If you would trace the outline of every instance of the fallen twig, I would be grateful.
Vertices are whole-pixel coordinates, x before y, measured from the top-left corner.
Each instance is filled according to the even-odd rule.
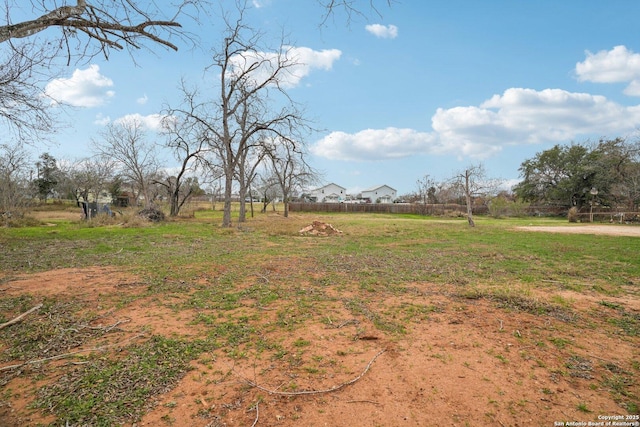
[[[117,328],[120,324],[130,322],[130,319],[122,319],[124,320],[119,320],[115,323],[113,325],[107,326],[98,326],[80,325],[80,327],[76,329],[77,328],[72,328],[66,329],[73,331],[77,333],[82,330],[87,329],[97,331],[102,331],[106,333],[111,332],[113,329]]]
[[[380,405],[380,403],[375,401],[367,400],[350,400],[345,402],[346,403],[370,403],[376,405]]]
[[[255,427],[257,425],[259,418],[259,413],[258,402],[256,402],[255,407],[256,412],[256,416],[254,421],[251,427]]]
[[[283,396],[289,396],[308,395],[328,393],[336,391],[349,385],[353,384],[362,378],[368,371],[374,362],[379,356],[386,351],[383,349],[377,353],[367,365],[361,374],[351,380],[328,389],[322,390],[305,390],[297,392],[285,392],[274,390],[269,389],[261,386],[256,383],[249,380],[245,378],[243,378],[245,382],[251,386],[259,389],[268,393]]]
[[[7,322],[0,325],[0,330],[11,325],[19,322],[25,317],[31,313],[39,309],[44,305],[42,304],[38,304],[15,318]]]
[[[598,356],[596,356],[592,354],[590,354],[589,357],[592,357],[600,360],[606,362],[610,363],[615,365],[615,362],[611,361],[613,360],[603,358]]]
[[[344,321],[336,326],[334,327],[337,329],[338,329],[351,324],[359,324],[359,321],[356,319],[351,319]]]
[[[74,356],[78,354],[97,351],[103,351],[109,348],[121,346],[135,339],[145,335],[144,333],[140,333],[128,339],[118,343],[95,347],[57,355],[45,358],[27,361],[19,364],[11,365],[0,367],[0,371],[10,370],[19,368],[28,365],[36,364],[54,360],[56,360]]]

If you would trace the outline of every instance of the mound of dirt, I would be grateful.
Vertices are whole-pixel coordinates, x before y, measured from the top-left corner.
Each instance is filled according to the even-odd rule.
[[[299,233],[303,235],[309,235],[326,236],[333,235],[342,234],[342,232],[334,227],[330,224],[319,221],[312,221],[314,222],[310,225],[301,229]]]

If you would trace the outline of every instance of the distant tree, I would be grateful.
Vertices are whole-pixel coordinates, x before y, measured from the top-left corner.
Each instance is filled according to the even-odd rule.
[[[631,211],[635,210],[640,202],[640,139],[632,141],[622,138],[617,138],[612,140],[600,140],[597,145],[592,146],[592,168],[596,170],[592,185],[598,192],[598,202],[608,206],[624,206]]]
[[[436,182],[428,174],[417,180],[418,193],[421,199],[421,202],[425,204],[430,203],[436,203],[435,198],[435,190]]]
[[[128,198],[125,198],[126,194],[122,177],[116,174],[110,181],[108,184],[108,191],[111,196],[112,203],[118,206],[126,207],[128,204]]]
[[[595,143],[572,144],[568,146],[557,145],[552,148],[539,153],[534,158],[524,161],[519,169],[523,180],[514,187],[515,194],[522,200],[534,203],[559,206],[567,208],[574,207],[579,209],[594,202],[595,191],[597,191],[597,203],[608,206],[622,204],[630,206],[636,205],[640,194],[638,168],[640,157],[640,146],[638,142],[630,143],[620,137],[612,140],[601,140]]]
[[[557,145],[550,149],[537,154],[533,159],[529,159],[522,163],[520,170],[523,180],[513,188],[518,197],[526,201],[570,207],[584,205],[585,199],[584,193],[593,187],[591,180],[592,176],[591,171],[587,171],[584,167],[590,167],[587,162],[589,151],[586,147],[576,144],[568,146]]]
[[[457,187],[461,189],[464,195],[467,214],[467,219],[470,227],[474,227],[475,223],[473,217],[473,204],[474,198],[496,193],[500,183],[499,180],[488,178],[483,165],[481,164],[469,165],[465,170],[457,173],[452,180]]]
[[[62,168],[61,173],[62,178],[58,185],[58,189],[64,194],[68,195],[78,202],[82,200],[88,202],[96,202],[100,194],[104,192],[110,193],[112,184],[115,178],[116,163],[112,158],[103,156],[92,156],[94,157],[84,158],[68,164]]]
[[[611,190],[614,198],[617,201],[623,206],[630,211],[636,211],[640,209],[640,161],[629,164],[625,169],[625,173],[620,180],[614,183]]]
[[[56,159],[48,153],[44,153],[39,157],[40,161],[36,162],[37,177],[33,182],[40,200],[46,202],[49,196],[51,196],[58,183],[59,175],[59,170]]]
[[[420,204],[420,209],[422,214],[426,214],[430,212],[428,212],[427,204],[433,203],[437,203],[436,190],[436,181],[427,174],[421,178],[417,180],[417,194],[418,200]]]
[[[256,143],[249,144],[246,149],[240,154],[240,158],[238,164],[237,180],[239,183],[239,189],[240,207],[238,217],[238,222],[246,222],[246,208],[247,200],[249,201],[252,217],[253,215],[253,199],[252,188],[258,177],[258,173],[263,164],[264,159],[267,153],[259,140],[259,136],[256,136]]]
[[[30,190],[30,169],[32,164],[29,154],[22,144],[18,143],[12,144],[0,144],[0,222],[15,216],[22,216],[31,203],[32,198],[32,194]]]
[[[279,137],[266,144],[267,155],[270,161],[270,166],[271,175],[278,185],[281,193],[284,206],[284,217],[288,217],[289,211],[289,205],[292,195],[296,192],[301,192],[303,188],[318,181],[318,174],[305,160],[304,146],[288,138]]]
[[[98,154],[116,162],[118,174],[126,180],[132,183],[135,188],[135,198],[143,197],[145,209],[150,207],[154,199],[154,195],[151,189],[152,182],[157,176],[159,167],[157,157],[157,146],[147,140],[146,129],[138,119],[132,119],[126,121],[108,124],[100,134],[101,139],[92,141],[94,151]]]
[[[275,210],[275,201],[282,196],[277,177],[269,174],[264,175],[259,175],[256,177],[257,181],[257,189],[262,205],[261,212],[265,213],[269,204],[272,204],[274,212]]]
[[[173,174],[161,173],[156,182],[164,188],[170,201],[170,216],[174,217],[178,215],[182,207],[194,194],[199,187],[197,178],[193,175],[206,167],[206,156],[209,151],[206,137],[199,122],[194,120],[192,116],[183,114],[182,112],[168,109],[162,123],[163,133],[168,137],[164,146],[170,149],[175,160],[179,162],[179,166]]]

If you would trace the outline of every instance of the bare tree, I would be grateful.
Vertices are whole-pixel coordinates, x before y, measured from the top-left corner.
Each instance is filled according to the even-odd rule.
[[[74,61],[88,62],[93,57],[101,55],[108,59],[112,51],[128,50],[135,63],[134,52],[140,49],[160,46],[173,50],[178,50],[178,41],[196,44],[196,36],[185,32],[180,20],[197,20],[201,10],[208,10],[215,1],[203,0],[179,0],[169,4],[155,0],[140,1],[134,0],[65,0],[57,1],[35,0],[0,0],[0,12],[6,24],[0,26],[0,45],[4,49],[0,53],[0,118],[27,143],[42,139],[45,133],[55,131],[56,117],[40,84],[57,75],[59,67],[54,66],[60,58],[66,60],[67,65]],[[368,9],[378,12],[375,5],[386,1],[364,0],[318,0],[323,25],[330,17],[340,14],[345,16],[348,22],[354,14],[362,15]],[[386,0],[387,5],[391,4],[392,0]]]
[[[49,108],[48,99],[43,92],[40,84],[45,79],[40,73],[45,70],[47,62],[43,55],[42,48],[31,45],[22,45],[10,50],[0,60],[0,119],[17,135],[19,140],[31,143],[43,138],[43,135],[55,130],[55,119],[53,111]]]
[[[291,133],[291,129],[307,125],[296,105],[286,94],[282,82],[290,69],[296,65],[295,59],[290,58],[286,49],[268,50],[261,45],[261,34],[248,26],[243,22],[246,5],[239,4],[236,20],[225,14],[226,27],[221,48],[214,53],[212,68],[216,70],[219,81],[219,95],[205,101],[198,101],[197,89],[183,89],[185,97],[183,109],[174,109],[200,125],[202,133],[218,159],[224,174],[224,190],[223,227],[231,227],[231,208],[233,187],[240,173],[245,174],[240,180],[240,193],[245,194],[249,175],[246,166],[248,160],[260,158],[248,154],[268,135],[283,135]],[[281,108],[275,109],[276,99]]]
[[[102,133],[100,141],[94,140],[92,142],[95,151],[99,154],[115,161],[121,175],[132,183],[135,187],[136,198],[142,196],[146,208],[152,204],[154,198],[150,188],[153,178],[157,176],[158,169],[157,152],[155,144],[148,142],[145,127],[137,118],[124,121],[108,124]]]
[[[431,203],[436,203],[435,199],[436,185],[435,180],[430,177],[427,173],[423,178],[417,180],[418,193],[417,194],[420,200],[420,210],[422,214],[428,214],[428,209],[427,205]]]
[[[206,6],[210,3],[202,0],[184,0],[171,7],[153,0],[144,2],[131,0],[75,0],[71,5],[57,6],[55,2],[48,6],[45,1],[29,0],[30,8],[17,7],[25,4],[24,0],[4,0],[4,14],[7,24],[0,27],[0,43],[12,40],[31,37],[49,28],[58,28],[62,31],[57,46],[64,47],[70,55],[72,49],[70,43],[73,39],[77,39],[83,55],[93,55],[100,51],[107,57],[110,49],[140,48],[147,42],[163,45],[174,50],[179,49],[171,39],[182,35],[181,24],[177,21],[188,7]],[[349,22],[353,15],[363,15],[361,2],[356,0],[318,0],[319,5],[325,10],[321,18],[323,23],[337,12],[342,11]],[[22,13],[29,8],[33,14],[33,18],[17,23],[12,19],[11,12],[18,10]],[[379,14],[374,0],[369,0],[369,7]],[[80,41],[80,35],[88,39],[84,43]],[[386,0],[387,5],[391,5],[392,0]]]
[[[239,187],[240,207],[238,217],[238,222],[246,222],[246,204],[248,199],[251,207],[251,215],[253,218],[253,195],[251,189],[258,176],[258,172],[267,153],[259,141],[259,136],[256,143],[249,144],[246,150],[240,154],[240,158],[238,164],[238,168],[237,179],[239,183]]]
[[[271,174],[278,184],[283,198],[284,210],[284,217],[288,217],[290,200],[295,191],[301,191],[304,187],[317,181],[318,174],[306,161],[302,145],[296,144],[293,140],[285,138],[279,137],[267,145],[268,156],[271,164]]]
[[[282,84],[290,69],[298,64],[290,57],[287,50],[279,49],[268,54],[269,50],[260,46],[261,34],[244,24],[243,19],[244,9],[240,8],[237,21],[233,22],[226,18],[227,27],[222,49],[214,55],[214,64],[220,71],[221,102],[219,111],[220,131],[216,130],[215,140],[225,172],[225,196],[223,218],[223,226],[227,227],[231,225],[230,209],[233,179],[244,154],[257,139],[258,135],[272,134],[276,135],[287,134],[295,126],[304,126],[304,120],[296,106],[287,95]],[[289,102],[278,110],[273,110],[268,102],[275,95],[280,95]]]
[[[206,155],[209,150],[206,137],[199,122],[192,120],[191,116],[169,109],[166,113],[162,122],[163,132],[167,137],[166,147],[170,149],[175,160],[179,162],[178,168],[172,173],[165,172],[161,180],[157,180],[157,184],[165,188],[170,200],[170,216],[177,216],[181,208],[193,194],[198,179],[194,180],[194,174],[206,167]]]
[[[98,155],[73,162],[60,162],[61,177],[61,181],[58,186],[59,191],[74,198],[78,202],[82,201],[91,202],[96,202],[100,194],[108,190],[110,184],[115,177],[116,164],[113,158],[102,155]]]
[[[183,0],[169,6],[150,1],[143,2],[131,0],[81,0],[57,2],[38,0],[0,0],[0,12],[6,24],[0,26],[0,119],[26,143],[33,143],[56,129],[56,110],[49,108],[51,103],[43,89],[43,83],[58,75],[63,61],[68,65],[73,61],[88,61],[99,54],[108,59],[111,51],[128,49],[130,53],[141,48],[160,45],[173,50],[178,50],[177,40],[193,42],[194,38],[183,30],[178,20],[195,17],[200,7],[209,3],[205,0]],[[59,33],[44,30],[59,28]]]
[[[456,186],[461,189],[464,194],[467,213],[467,219],[470,227],[474,227],[475,223],[473,219],[473,199],[478,196],[496,192],[499,186],[500,181],[496,179],[491,179],[487,177],[483,164],[469,165],[465,170],[456,174],[453,179]]]
[[[22,216],[25,210],[33,199],[29,189],[30,187],[30,169],[31,161],[28,153],[20,143],[12,144],[0,144],[0,223],[5,220],[14,216]]]
[[[351,0],[316,0],[324,10],[321,20],[321,25],[324,25],[337,14],[339,13],[345,16],[347,22],[349,25],[354,17],[364,17],[368,14],[365,11],[366,7],[362,4],[365,1]],[[387,6],[391,6],[396,0],[377,1],[373,0],[368,0],[368,8],[380,17],[381,13],[378,8],[379,4],[386,3]]]
[[[61,32],[58,41],[51,44],[65,49],[68,55],[72,56],[71,40],[76,39],[78,52],[84,57],[91,57],[100,52],[108,57],[110,49],[138,49],[149,42],[163,45],[174,50],[179,49],[172,41],[172,37],[179,36],[181,25],[177,21],[186,6],[198,5],[199,1],[184,1],[172,10],[165,5],[157,5],[155,1],[144,2],[129,0],[98,0],[92,1],[76,0],[74,5],[56,6],[50,2],[30,0],[31,8],[19,8],[17,0],[4,0],[4,11],[7,24],[0,27],[0,44],[15,39],[30,38],[48,28],[59,28]],[[31,10],[34,18],[20,22],[14,22],[10,12],[19,10],[22,14],[26,10]]]

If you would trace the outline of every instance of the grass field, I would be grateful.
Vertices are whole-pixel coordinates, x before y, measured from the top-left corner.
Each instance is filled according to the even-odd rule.
[[[39,226],[0,229],[0,323],[8,322],[42,303],[40,307],[0,330],[0,425],[174,425],[178,426],[317,425],[551,425],[555,422],[598,421],[600,416],[619,415],[633,421],[640,405],[640,237],[532,232],[518,228],[524,226],[567,226],[566,220],[535,218],[498,220],[480,217],[473,229],[464,220],[407,216],[348,214],[294,214],[288,219],[274,213],[260,214],[236,228],[221,229],[221,211],[198,210],[193,217],[152,224],[121,221],[84,223],[54,210],[39,213]],[[330,223],[342,233],[326,236],[300,235],[299,230],[315,221]]]

